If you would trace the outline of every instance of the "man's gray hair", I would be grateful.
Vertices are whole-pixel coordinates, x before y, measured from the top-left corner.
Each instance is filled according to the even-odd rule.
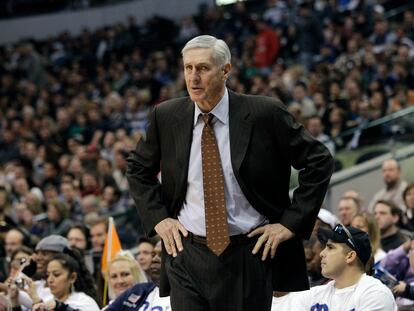
[[[223,66],[231,63],[231,54],[228,45],[223,40],[215,38],[214,36],[208,35],[202,35],[194,38],[188,41],[182,50],[182,54],[184,57],[185,52],[191,49],[201,48],[210,49],[213,51],[213,56],[215,61],[218,66]]]

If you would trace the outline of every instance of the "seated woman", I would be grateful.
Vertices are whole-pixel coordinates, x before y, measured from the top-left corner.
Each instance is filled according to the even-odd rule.
[[[158,285],[159,285],[161,264],[161,241],[159,241],[154,248],[154,254],[150,268],[151,279],[154,283],[150,282],[146,283],[138,283],[123,292],[112,304],[107,307],[106,311],[143,311],[148,310],[167,311],[171,311],[170,301],[170,297],[160,297]]]
[[[94,299],[97,295],[93,280],[88,270],[86,269],[79,251],[75,249],[65,249],[63,253],[59,253],[53,256],[47,266],[47,283],[54,298],[53,300],[43,301],[38,296],[34,282],[29,278],[25,276],[22,277],[27,285],[27,290],[33,302],[32,310],[35,311],[45,310],[66,311],[76,310],[81,311],[98,311],[99,307]],[[19,306],[17,300],[17,295],[11,294],[13,310],[18,310]]]
[[[121,252],[112,259],[109,264],[107,268],[106,277],[108,281],[108,290],[110,299],[115,299],[123,293],[127,289],[133,286],[138,283],[148,282],[144,272],[138,263],[129,252]]]
[[[393,293],[397,298],[396,300],[398,305],[414,304],[414,301],[409,301],[406,299],[414,300],[414,292],[413,288],[414,282],[414,240],[408,240],[399,247],[387,253],[387,255],[381,262],[381,266],[387,270],[396,277],[399,282],[393,289]]]
[[[380,241],[380,230],[376,221],[374,217],[367,213],[356,214],[352,220],[351,224],[352,226],[361,230],[367,232],[370,240],[372,249],[372,253],[374,256],[374,263],[381,261],[386,256],[386,252],[381,248]]]

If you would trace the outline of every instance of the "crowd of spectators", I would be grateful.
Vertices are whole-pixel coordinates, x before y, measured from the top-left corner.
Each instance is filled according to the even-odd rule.
[[[333,154],[342,148],[355,148],[369,141],[382,138],[391,132],[388,126],[367,131],[358,130],[348,137],[340,137],[349,128],[361,129],[369,122],[414,105],[414,11],[406,9],[396,21],[385,18],[387,6],[368,1],[339,2],[318,0],[309,2],[270,0],[237,3],[233,6],[209,8],[201,5],[198,14],[175,21],[156,16],[139,25],[132,16],[125,22],[91,31],[85,28],[79,36],[63,33],[44,41],[27,40],[0,47],[0,225],[4,249],[0,250],[3,261],[0,268],[1,282],[7,278],[15,245],[35,246],[42,238],[55,234],[65,236],[84,251],[85,263],[91,274],[100,275],[99,264],[107,227],[108,215],[122,215],[115,219],[124,249],[136,246],[142,234],[138,218],[129,195],[125,174],[127,155],[141,137],[145,136],[149,113],[154,105],[170,98],[186,95],[180,53],[183,43],[197,34],[207,33],[224,39],[232,50],[233,71],[228,83],[229,88],[238,92],[279,97],[299,122],[303,123],[314,136],[326,143]],[[354,194],[344,195],[343,206],[338,214],[347,226],[365,207]],[[151,243],[140,241],[140,255],[150,252]],[[139,258],[145,272],[149,267],[150,258]],[[317,253],[320,245],[309,243],[309,254]],[[410,223],[414,215],[409,208],[403,210]],[[367,212],[378,215],[376,201]],[[405,130],[414,132],[412,122],[404,123]],[[407,202],[398,196],[399,204],[405,206]],[[309,271],[318,280],[318,271]],[[317,270],[318,263],[311,265]]]

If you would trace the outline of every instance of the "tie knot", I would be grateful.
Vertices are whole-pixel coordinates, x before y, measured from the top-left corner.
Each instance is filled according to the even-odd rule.
[[[205,125],[210,126],[211,126],[211,123],[214,116],[213,114],[202,114],[203,122],[204,120]]]

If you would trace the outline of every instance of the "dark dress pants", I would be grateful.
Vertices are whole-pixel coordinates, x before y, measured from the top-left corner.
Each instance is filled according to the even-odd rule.
[[[272,281],[271,260],[261,261],[262,250],[256,255],[252,255],[252,250],[257,240],[256,238],[249,239],[245,236],[244,241],[232,242],[219,258],[203,243],[196,241],[194,236],[190,234],[188,238],[183,238],[183,251],[178,253],[177,257],[167,256],[165,264],[167,273],[171,287],[170,295],[172,310],[177,311],[241,311],[245,310],[270,311],[272,301]]]

